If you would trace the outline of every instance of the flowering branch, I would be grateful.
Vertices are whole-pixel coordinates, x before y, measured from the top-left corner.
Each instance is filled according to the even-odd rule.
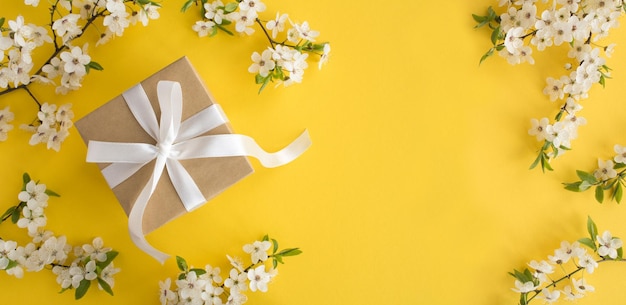
[[[28,88],[34,82],[56,85],[56,94],[65,94],[80,88],[84,77],[92,70],[103,70],[102,66],[96,62],[87,54],[88,44],[84,44],[82,48],[72,45],[98,20],[102,20],[102,25],[106,28],[95,45],[106,43],[113,36],[121,36],[128,26],[139,21],[145,26],[149,19],[159,18],[158,10],[159,4],[150,0],[55,0],[50,3],[50,22],[45,27],[32,24],[26,24],[23,15],[8,21],[8,27],[4,27],[5,18],[0,18],[0,97],[23,88],[39,107],[38,119],[32,124],[22,126],[22,128],[33,133],[29,144],[47,143],[48,149],[60,150],[60,145],[69,134],[66,130],[71,126],[71,122],[48,124],[40,118],[48,105],[39,101]],[[44,44],[51,44],[55,47],[48,59],[32,74],[34,65],[32,55]],[[0,121],[0,140],[6,140],[6,132],[14,128],[6,121]],[[38,6],[39,0],[24,0],[25,5]],[[60,106],[69,109],[72,105]],[[56,81],[61,81],[57,87]],[[9,112],[8,106],[4,111]]]
[[[283,257],[299,255],[303,252],[297,248],[290,248],[278,251],[278,241],[265,235],[262,240],[244,245],[243,251],[251,255],[251,263],[246,267],[241,259],[227,256],[232,267],[227,278],[223,280],[220,274],[220,268],[206,265],[204,269],[190,267],[184,258],[177,256],[177,264],[180,271],[175,281],[177,288],[171,289],[172,280],[169,278],[160,283],[160,300],[162,305],[175,304],[222,304],[241,305],[247,301],[247,297],[244,293],[248,288],[253,292],[259,291],[266,292],[268,283],[277,275],[277,267],[279,263],[283,263]],[[272,260],[272,266],[267,269],[266,263]]]
[[[595,199],[601,204],[605,197],[605,191],[608,191],[612,199],[619,203],[621,202],[626,181],[626,147],[619,145],[614,145],[614,151],[618,154],[611,160],[606,160],[598,159],[598,168],[591,173],[580,170],[577,170],[577,174],[580,180],[572,183],[564,183],[566,189],[575,192],[582,192],[595,187]]]
[[[586,293],[595,291],[595,288],[587,283],[584,277],[574,278],[577,273],[593,273],[600,263],[608,261],[626,262],[623,256],[623,243],[621,239],[612,236],[609,231],[605,231],[602,235],[598,235],[597,226],[589,216],[586,225],[590,237],[582,238],[571,244],[563,240],[560,248],[555,250],[554,255],[548,256],[548,261],[544,260],[538,262],[534,260],[528,264],[530,268],[526,268],[522,271],[515,270],[509,273],[515,278],[515,287],[513,291],[520,293],[519,305],[526,305],[535,298],[543,299],[546,303],[552,303],[559,299],[562,292],[567,300],[575,300],[583,297]],[[566,273],[556,280],[551,279],[550,275],[554,273],[557,265]],[[573,271],[567,272],[564,265],[571,261],[575,267]],[[571,280],[571,285],[564,286],[561,291],[556,288],[565,280]],[[580,244],[588,246],[599,259],[594,259],[593,255],[588,253]]]
[[[31,272],[36,272],[46,269],[51,269],[57,276],[56,282],[61,286],[61,293],[75,288],[75,298],[80,299],[85,295],[93,281],[97,282],[99,288],[113,296],[114,275],[120,271],[114,267],[113,262],[119,252],[104,247],[102,239],[98,237],[93,240],[92,244],[86,244],[81,247],[73,247],[67,244],[65,236],[56,236],[50,231],[42,230],[48,221],[44,211],[48,204],[49,197],[60,197],[57,193],[47,189],[45,184],[40,184],[32,180],[28,174],[24,174],[22,191],[18,195],[19,203],[7,209],[5,213],[0,217],[0,224],[10,219],[12,223],[27,230],[33,241],[24,246],[20,246],[14,241],[0,238],[0,269],[17,278],[22,278],[25,270]],[[75,258],[68,264],[70,256]],[[73,249],[73,255],[69,254]]]
[[[618,27],[618,18],[626,8],[622,0],[597,1],[593,0],[552,1],[544,0],[545,5],[539,15],[538,10],[542,7],[535,4],[536,1],[518,0],[499,0],[499,7],[506,6],[507,10],[499,15],[491,6],[485,15],[472,15],[477,24],[475,28],[488,27],[491,31],[490,39],[492,46],[480,59],[480,63],[497,53],[513,65],[524,63],[534,64],[533,50],[542,51],[549,47],[565,44],[569,46],[568,59],[564,65],[567,74],[558,78],[548,77],[546,86],[543,91],[553,101],[561,101],[558,112],[552,121],[546,117],[539,119],[532,119],[529,134],[536,137],[537,141],[543,142],[534,161],[531,165],[531,169],[540,165],[542,170],[554,170],[549,162],[571,148],[571,141],[577,138],[577,128],[586,124],[586,120],[576,114],[583,108],[578,102],[589,97],[588,93],[594,83],[599,83],[604,87],[611,70],[606,64],[601,52],[607,57],[611,56],[615,44],[600,47],[596,42],[600,39],[608,36],[609,30]]]
[[[253,27],[255,24],[259,26],[270,44],[268,48],[260,54],[256,51],[251,56],[253,63],[247,70],[255,75],[255,82],[260,85],[259,93],[271,82],[277,81],[286,86],[302,81],[304,71],[308,66],[307,59],[310,54],[321,56],[317,67],[321,70],[322,65],[327,62],[330,51],[330,46],[329,42],[315,43],[319,32],[310,29],[308,22],[295,23],[290,20],[287,14],[277,13],[275,19],[268,21],[263,21],[257,14],[266,10],[266,5],[259,0],[237,0],[225,4],[218,0],[211,2],[207,0],[186,0],[181,10],[185,12],[193,5],[200,8],[200,13],[202,20],[196,22],[191,28],[201,37],[215,35],[220,31],[233,35],[226,27],[234,23],[235,31],[242,35],[252,35],[255,31]],[[292,27],[288,29],[285,39],[281,41],[276,40],[278,34],[285,31],[285,25],[288,20]]]

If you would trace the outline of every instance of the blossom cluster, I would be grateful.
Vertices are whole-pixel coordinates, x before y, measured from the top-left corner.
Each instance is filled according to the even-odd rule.
[[[609,192],[612,199],[620,203],[623,196],[623,189],[626,182],[626,146],[615,144],[614,149],[616,154],[613,159],[605,160],[599,158],[597,162],[598,166],[593,172],[588,172],[577,169],[577,174],[580,180],[572,183],[564,183],[566,189],[577,192],[582,192],[595,187],[595,197],[598,202],[602,203],[605,197],[604,193]]]
[[[65,104],[58,107],[53,104],[44,103],[40,108],[38,115],[38,124],[37,126],[33,124],[29,125],[24,124],[19,127],[32,133],[33,133],[29,142],[30,145],[35,145],[39,143],[46,143],[48,150],[49,148],[59,152],[61,143],[66,139],[69,134],[69,129],[73,124],[72,120],[74,116],[73,112],[71,109],[71,104]]]
[[[17,278],[22,278],[25,271],[32,272],[38,272],[44,269],[51,269],[57,276],[56,280],[62,290],[75,289],[75,298],[79,299],[85,294],[91,285],[91,281],[97,281],[99,288],[111,294],[114,283],[113,275],[120,271],[114,266],[113,261],[118,252],[104,246],[102,239],[98,237],[90,244],[74,247],[68,244],[66,236],[57,236],[53,232],[43,229],[47,223],[45,212],[50,196],[59,196],[55,192],[48,190],[45,184],[37,183],[25,173],[23,190],[18,194],[19,204],[8,209],[1,218],[0,223],[9,219],[19,227],[26,229],[32,240],[23,247],[15,241],[0,238],[0,269]]]
[[[216,35],[219,30],[232,35],[234,33],[226,27],[233,24],[235,32],[245,36],[254,34],[256,32],[254,28],[255,24],[259,26],[271,45],[261,53],[254,51],[251,57],[253,63],[249,66],[248,71],[254,74],[256,83],[261,85],[259,92],[263,90],[268,83],[276,80],[280,84],[287,86],[297,83],[302,83],[304,71],[308,66],[307,60],[310,54],[314,54],[320,57],[318,65],[319,70],[327,62],[330,51],[330,44],[326,42],[316,42],[319,32],[311,29],[307,21],[300,23],[293,22],[287,14],[277,12],[274,19],[265,21],[260,18],[259,13],[266,10],[266,6],[261,0],[238,0],[224,4],[221,0],[209,1],[201,1],[202,20],[197,21],[191,28],[201,37]],[[199,0],[188,0],[183,7],[184,11],[194,4],[198,5]],[[278,38],[281,33],[285,37]]]
[[[0,17],[0,96],[19,89],[27,91],[43,112],[43,106],[27,87],[34,82],[56,86],[56,94],[66,94],[71,91],[78,90],[90,69],[100,70],[104,69],[88,55],[88,42],[79,47],[75,45],[76,39],[80,38],[91,25],[95,25],[97,19],[102,19],[102,29],[96,45],[102,44],[117,36],[122,36],[126,28],[140,21],[145,27],[150,19],[159,18],[159,3],[147,0],[50,0],[50,23],[45,27],[27,22],[23,16],[17,16],[15,20],[7,20],[8,27],[4,26],[6,19]],[[36,70],[32,55],[46,44],[55,46],[52,53],[46,61]],[[61,140],[51,143],[47,141],[35,141],[31,140],[31,145],[39,143],[47,143],[48,148],[58,150]],[[38,6],[40,1],[32,0],[24,0],[25,5]],[[6,132],[0,124],[0,140],[6,140]],[[47,123],[39,120],[40,127]],[[61,136],[55,139],[65,138]]]
[[[248,289],[253,292],[259,291],[267,292],[269,283],[277,274],[277,263],[283,263],[283,257],[297,255],[302,252],[296,247],[278,251],[278,243],[275,239],[271,239],[266,235],[262,240],[244,245],[243,251],[250,255],[250,263],[247,267],[240,258],[227,256],[231,266],[227,276],[223,279],[220,268],[207,265],[203,268],[197,268],[189,267],[185,259],[177,256],[177,264],[181,272],[175,281],[176,288],[172,288],[172,280],[169,278],[164,281],[160,282],[160,300],[162,305],[194,304],[203,305],[219,305],[224,304],[235,305],[244,304],[248,299],[245,293]],[[269,259],[272,259],[272,265],[268,266]]]
[[[571,141],[577,138],[577,128],[585,123],[584,119],[575,116],[581,108],[580,101],[587,98],[592,85],[596,83],[604,85],[606,79],[610,77],[610,69],[606,64],[606,60],[603,56],[610,57],[614,51],[615,43],[604,46],[598,44],[599,40],[606,37],[611,29],[616,28],[624,6],[622,0],[542,0],[543,6],[537,4],[537,0],[499,0],[499,7],[506,6],[506,11],[499,15],[490,7],[486,16],[473,15],[479,27],[487,25],[493,30],[491,37],[493,47],[481,58],[481,62],[496,52],[513,65],[527,62],[534,65],[533,50],[542,51],[549,47],[565,45],[569,50],[564,65],[566,74],[558,77],[548,77],[543,93],[549,96],[551,101],[562,101],[559,111],[552,123],[547,118],[533,119],[529,134],[536,136],[537,140],[544,143],[537,158],[531,168],[541,164],[542,169],[552,169],[548,162],[571,148]]]
[[[541,299],[546,303],[553,303],[562,297],[568,300],[572,301],[582,298],[588,293],[595,291],[595,287],[589,284],[584,277],[584,273],[591,274],[596,270],[601,262],[608,261],[623,261],[623,240],[613,236],[608,230],[599,235],[595,223],[589,217],[587,225],[589,236],[574,242],[563,241],[558,249],[554,250],[554,255],[548,255],[547,260],[532,260],[523,271],[514,270],[511,274],[515,279],[513,291],[520,293],[520,305],[526,305],[535,298]],[[582,244],[594,251],[591,253],[585,248],[580,245]],[[563,273],[561,277],[556,278],[559,270]]]

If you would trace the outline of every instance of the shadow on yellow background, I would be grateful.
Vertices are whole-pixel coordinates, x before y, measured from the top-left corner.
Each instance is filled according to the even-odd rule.
[[[497,56],[478,65],[479,58],[490,46],[487,30],[474,30],[471,14],[483,12],[496,1],[401,1],[397,3],[366,3],[327,1],[266,1],[268,19],[277,11],[286,12],[296,21],[306,21],[332,44],[331,60],[321,71],[311,62],[302,84],[286,88],[267,87],[261,95],[248,70],[251,52],[265,49],[264,39],[222,36],[201,40],[190,28],[197,16],[178,12],[183,1],[164,0],[160,19],[151,21],[149,27],[136,26],[104,46],[90,49],[90,55],[106,69],[90,73],[80,90],[64,96],[54,95],[51,87],[34,86],[33,91],[44,101],[60,104],[71,102],[78,119],[181,56],[187,55],[227,114],[236,132],[254,137],[267,151],[277,150],[308,127],[314,144],[301,158],[283,167],[268,170],[252,159],[256,172],[197,210],[148,235],[148,240],[161,250],[185,257],[191,265],[229,267],[225,254],[244,255],[240,247],[269,233],[285,247],[301,247],[303,255],[286,259],[268,293],[249,293],[249,304],[517,304],[518,296],[510,290],[514,281],[506,272],[524,267],[531,259],[545,259],[564,240],[573,241],[586,235],[585,222],[589,214],[602,230],[609,230],[618,236],[626,236],[625,208],[612,202],[597,205],[591,193],[575,194],[563,190],[561,183],[576,180],[575,169],[594,170],[597,158],[611,158],[614,144],[626,144],[623,97],[626,93],[626,60],[621,43],[626,37],[623,27],[610,34],[619,47],[607,64],[615,69],[605,89],[594,86],[581,114],[588,119],[572,149],[552,164],[557,170],[543,174],[538,170],[528,170],[539,144],[527,134],[530,119],[554,115],[558,109],[541,93],[547,77],[561,72],[551,60],[559,54],[537,54],[535,65],[510,66]],[[24,171],[62,195],[50,200],[48,228],[67,237],[70,244],[82,244],[100,235],[107,245],[121,251],[115,265],[123,270],[116,277],[114,297],[93,290],[80,302],[84,304],[158,304],[158,281],[177,274],[173,258],[163,266],[134,247],[128,236],[125,216],[95,165],[84,163],[86,148],[75,129],[59,153],[28,145],[28,134],[19,130],[11,131],[8,142],[0,143],[2,177],[0,202],[7,207],[15,203]],[[27,304],[73,304],[72,293],[60,294],[52,272],[27,273],[21,281],[0,272],[4,302]],[[615,303],[624,298],[624,265],[605,263],[588,279],[597,289],[577,304]],[[9,105],[16,114],[16,124],[31,122],[37,109],[25,93],[19,92],[0,97],[0,108]],[[11,20],[20,14],[39,22],[47,17],[44,0],[38,9],[17,4],[3,5],[2,15]],[[0,236],[25,241],[25,233],[2,223]]]

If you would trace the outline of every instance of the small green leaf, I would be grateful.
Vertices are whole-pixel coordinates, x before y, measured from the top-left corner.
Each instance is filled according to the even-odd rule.
[[[615,188],[614,195],[614,199],[618,202],[616,203],[621,203],[621,202],[623,195],[623,189],[621,183],[617,183],[616,187]]]
[[[8,270],[13,268],[17,266],[18,266],[18,262],[13,260],[10,260],[10,258],[7,266],[6,266],[4,270]]]
[[[118,256],[119,252],[113,250],[106,253],[107,259],[103,262],[97,262],[96,264],[100,269],[104,269],[105,268]]]
[[[268,236],[267,234],[263,236],[262,241],[269,241],[269,234]]]
[[[278,264],[278,261],[274,258],[272,263],[273,265],[273,269],[276,269]]]
[[[22,191],[25,191],[26,190],[26,186],[31,180],[31,179],[28,173],[24,173],[23,176],[23,184]]]
[[[269,84],[271,78],[269,76],[268,74],[268,77],[266,77],[263,83],[259,89],[258,94],[260,94],[265,87],[266,87],[268,83]]]
[[[491,35],[491,41],[493,45],[496,45],[501,36],[501,30],[500,25],[493,30],[493,31]]]
[[[577,170],[576,172],[578,176],[581,180],[585,181],[591,184],[594,184],[598,182],[595,176],[594,175],[581,170]]]
[[[578,242],[594,250],[594,251],[596,250],[596,246],[594,242],[594,241],[589,238],[582,238],[578,240]]]
[[[82,298],[86,293],[90,287],[91,283],[91,281],[84,279],[80,282],[80,283],[75,292],[75,299],[77,300]]]
[[[587,225],[587,229],[592,241],[594,242],[596,241],[596,237],[598,234],[597,227],[595,223],[590,216],[588,216]],[[594,248],[595,250],[595,245]]]
[[[99,63],[92,61],[85,65],[87,73],[91,69],[93,69],[99,71],[105,70],[104,69]]]
[[[0,219],[0,223],[5,219],[12,215],[14,211],[17,207],[18,206],[13,206],[6,210],[6,211],[2,216]]]
[[[57,193],[51,190],[47,189],[46,188],[45,193],[49,196],[55,197],[59,197],[61,196]]]
[[[195,1],[193,0],[187,0],[184,4],[181,9],[181,12],[186,12],[191,6]]]
[[[490,48],[481,58],[479,62],[479,65],[483,63],[482,62],[488,58],[488,57],[492,56],[494,52],[494,48]]]
[[[597,185],[595,189],[595,199],[600,203],[602,203],[604,198],[604,190],[601,185]]]
[[[626,164],[622,163],[617,163],[617,162],[615,163],[613,168],[616,169],[620,169],[626,167]]]
[[[234,36],[234,34],[230,31],[222,26],[223,25],[216,24],[215,27],[218,28],[218,29],[223,31],[229,35]]]
[[[198,268],[193,268],[189,270],[189,272],[193,272],[196,273],[197,276],[199,276],[207,273],[206,270]]]
[[[477,22],[480,23],[484,22],[484,21],[488,20],[488,17],[486,16],[481,16],[474,14],[472,14],[473,19]]]
[[[5,18],[3,17],[1,18],[0,19],[0,28],[4,25],[5,21]]]
[[[111,287],[106,281],[99,277],[97,277],[97,280],[100,287],[106,292],[112,296],[114,295],[114,294]]]
[[[293,256],[301,254],[303,252],[298,248],[291,248],[283,250],[278,253],[279,256]]]
[[[184,271],[182,272],[186,272],[188,271],[188,267],[187,263],[185,259],[179,256],[176,256],[176,260],[179,270]]]
[[[234,11],[238,8],[238,2],[229,2],[231,3],[227,3],[224,8],[224,13],[226,14],[230,13]]]
[[[16,209],[14,209],[11,219],[12,223],[16,224],[19,220],[21,215],[21,212],[23,208],[23,204],[21,202],[20,205],[17,206]]]
[[[528,170],[533,169],[538,165],[541,160],[541,157],[542,153],[540,153],[536,158],[529,168],[530,169]]]
[[[277,241],[276,239],[272,239],[273,247],[273,252],[271,253],[276,253],[278,249],[279,246]]]
[[[566,186],[564,188],[567,190],[575,192],[581,192],[580,186],[582,182],[580,181],[572,183],[562,183]]]
[[[275,260],[280,263],[283,264],[285,263],[282,261],[282,256],[278,255],[276,255],[275,257],[274,255],[274,260]]]
[[[622,259],[623,255],[623,248],[621,247],[617,249],[617,259]]]
[[[186,274],[184,273],[180,273],[178,277],[178,280],[182,280],[186,278]]]

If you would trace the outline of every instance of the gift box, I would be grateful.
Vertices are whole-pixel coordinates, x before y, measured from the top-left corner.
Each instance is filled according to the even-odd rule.
[[[140,143],[152,143],[156,142],[140,125],[127,105],[123,96],[119,95],[110,101],[76,122],[75,125],[85,142],[94,141]],[[143,88],[157,117],[160,113],[157,95],[157,85],[160,80],[178,81],[182,90],[182,121],[215,103],[215,99],[206,88],[187,58],[183,57],[141,82]],[[211,199],[238,181],[252,173],[253,169],[245,156],[181,160],[179,161],[191,176],[206,199]],[[187,212],[168,175],[162,174],[149,200],[143,216],[143,232],[148,233]],[[112,188],[113,192],[124,210],[128,215],[144,186],[151,176],[155,161],[154,160],[144,166],[129,178]],[[232,134],[231,128],[226,122],[204,134]],[[112,164],[97,163],[102,171]]]

